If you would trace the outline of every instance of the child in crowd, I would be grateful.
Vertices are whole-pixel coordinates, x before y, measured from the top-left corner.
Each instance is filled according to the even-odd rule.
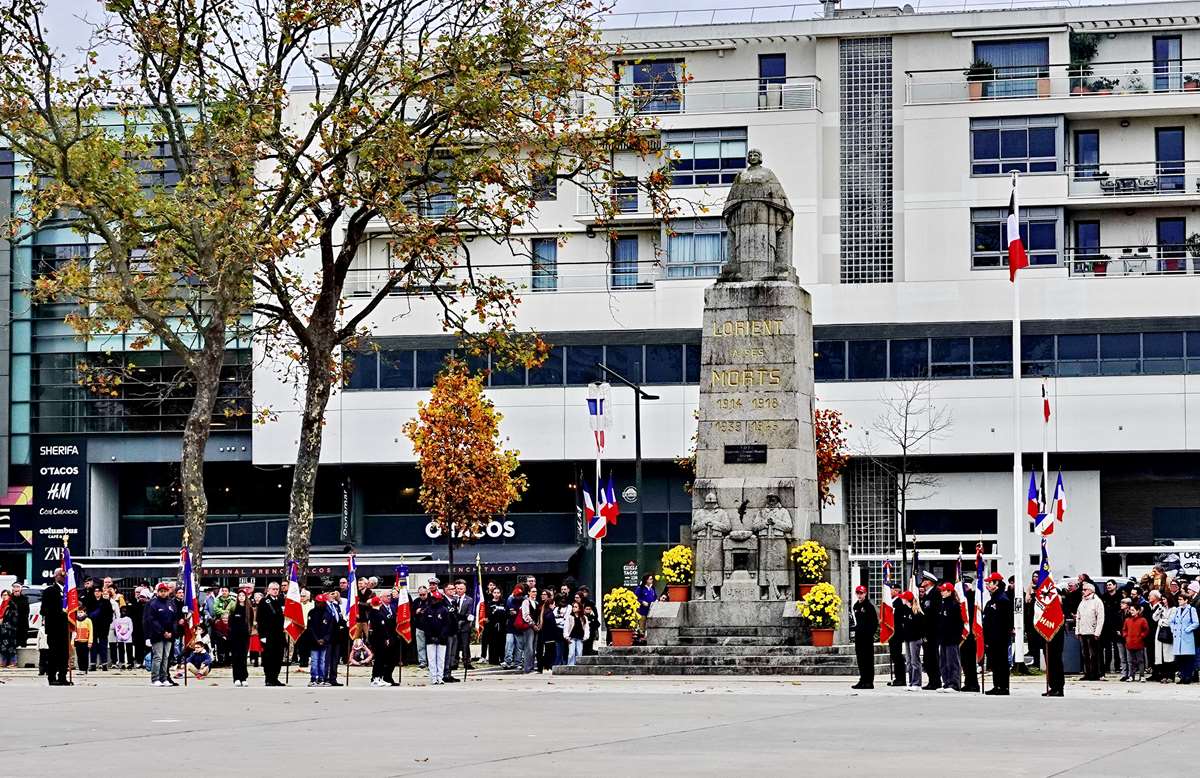
[[[188,646],[187,664],[193,672],[194,676],[197,680],[205,678],[210,672],[213,660],[211,644],[207,629],[202,625],[200,625],[194,638]]]
[[[89,666],[90,651],[94,641],[94,633],[93,624],[85,609],[79,608],[76,614],[76,624],[74,642],[77,660],[77,666],[81,671],[86,672]]]
[[[134,657],[132,640],[133,628],[132,619],[128,616],[127,607],[123,606],[120,609],[120,616],[114,621],[113,632],[116,639],[116,653],[113,659],[117,666],[126,669],[132,669]]]
[[[367,666],[372,664],[374,657],[373,653],[361,637],[356,637],[351,648],[350,659],[350,664],[356,667]]]
[[[1122,681],[1136,681],[1141,682],[1145,680],[1144,675],[1146,666],[1145,647],[1145,641],[1150,632],[1149,625],[1140,608],[1130,606],[1125,617],[1121,632],[1125,647],[1129,657],[1129,670],[1126,676],[1121,678]]]

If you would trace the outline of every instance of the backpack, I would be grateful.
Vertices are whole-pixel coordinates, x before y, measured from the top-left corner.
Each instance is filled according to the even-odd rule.
[[[524,614],[523,604],[517,607],[513,620],[513,626],[515,630],[522,632],[529,629],[533,626],[526,618]]]

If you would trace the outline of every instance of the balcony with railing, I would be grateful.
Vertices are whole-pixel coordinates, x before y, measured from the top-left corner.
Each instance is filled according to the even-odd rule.
[[[657,220],[649,193],[639,185],[635,177],[624,177],[616,180],[608,188],[609,203],[605,203],[602,186],[592,185],[580,188],[577,195],[575,214],[577,220],[592,221],[600,216],[607,215],[609,205],[611,205],[613,221],[618,223],[634,221]]]
[[[553,292],[588,292],[605,291],[622,292],[651,289],[657,281],[667,276],[661,261],[618,258],[590,261],[514,263],[497,265],[474,265],[471,271],[475,278],[494,278],[509,283],[520,296]],[[358,297],[377,294],[392,272],[385,269],[362,268],[348,270],[345,288],[349,296]],[[467,268],[458,268],[449,275],[442,286],[448,290],[468,279]],[[399,285],[390,294],[396,296],[429,294],[432,290],[426,287],[414,289],[406,285]],[[678,273],[672,273],[669,277],[677,277]],[[581,236],[576,240],[587,240]]]
[[[1086,197],[1091,198],[1141,198],[1153,196],[1156,202],[1163,196],[1200,198],[1200,160],[1170,160],[1164,161],[1077,164],[1065,166],[1068,177],[1068,196],[1074,198]]]
[[[814,75],[776,78],[755,78],[708,80],[669,79],[617,85],[611,95],[582,97],[577,104],[580,111],[593,111],[602,116],[611,115],[617,102],[629,101],[639,113],[663,115],[812,110],[820,110],[820,78]]]
[[[1044,65],[992,66],[976,62],[969,68],[958,68],[906,71],[906,104],[912,105],[982,101],[998,101],[1028,99],[1073,98],[1149,95],[1191,95],[1200,97],[1200,59],[1177,59],[1166,63],[1144,60],[1115,61],[1076,66],[1065,63]]]
[[[1069,277],[1078,278],[1104,278],[1138,276],[1200,276],[1200,245],[1193,253],[1186,244],[1170,245],[1070,247],[1065,251]]]

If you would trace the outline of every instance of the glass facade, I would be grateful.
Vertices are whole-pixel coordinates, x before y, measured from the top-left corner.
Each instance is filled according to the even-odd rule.
[[[672,183],[676,186],[731,184],[738,173],[746,168],[747,138],[746,127],[732,128],[665,131],[663,135],[663,144],[672,168]]]
[[[727,257],[727,243],[728,235],[723,218],[703,218],[699,219],[684,219],[672,222],[667,239],[666,274],[668,278],[716,278]]]

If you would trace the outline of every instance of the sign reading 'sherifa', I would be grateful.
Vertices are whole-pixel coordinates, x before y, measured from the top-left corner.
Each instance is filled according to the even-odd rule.
[[[87,538],[88,476],[85,438],[40,438],[35,440],[33,455],[33,497],[32,514],[34,578],[40,583],[48,582],[52,578],[54,570],[61,565],[63,546],[67,545],[79,556],[88,553]]]

